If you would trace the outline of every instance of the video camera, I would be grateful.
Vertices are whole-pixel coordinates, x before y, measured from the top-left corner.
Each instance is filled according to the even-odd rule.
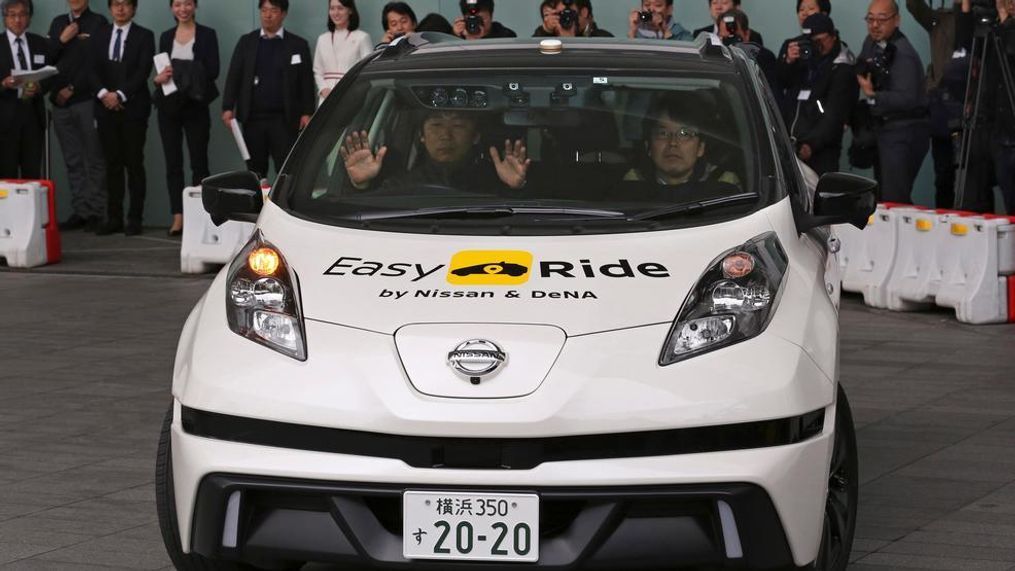
[[[559,15],[559,25],[561,29],[572,29],[578,24],[578,12],[573,8],[575,0],[564,0],[564,8]]]
[[[466,5],[465,24],[466,30],[469,34],[476,35],[482,33],[483,22],[479,14],[478,0],[467,0]]]
[[[992,24],[998,21],[999,15],[995,0],[971,0],[972,12],[977,22],[981,24]]]

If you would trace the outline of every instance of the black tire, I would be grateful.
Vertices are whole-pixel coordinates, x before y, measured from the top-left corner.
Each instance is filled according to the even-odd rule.
[[[818,558],[813,566],[816,571],[843,571],[847,568],[855,534],[859,497],[858,455],[856,433],[850,406],[843,387],[838,385],[835,427],[835,439],[829,472],[828,495],[826,501],[822,540]]]
[[[165,416],[161,430],[156,459],[156,504],[160,529],[167,552],[177,570],[182,571],[250,571],[254,568],[229,562],[214,561],[193,553],[185,554],[182,549],[176,512],[173,478],[170,430],[173,417],[173,409],[172,404]]]

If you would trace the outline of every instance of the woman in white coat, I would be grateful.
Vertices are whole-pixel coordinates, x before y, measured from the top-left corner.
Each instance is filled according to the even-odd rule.
[[[329,0],[328,32],[321,34],[317,41],[313,67],[317,87],[321,100],[325,99],[338,82],[351,67],[373,50],[373,43],[366,32],[359,30],[360,16],[354,0]]]

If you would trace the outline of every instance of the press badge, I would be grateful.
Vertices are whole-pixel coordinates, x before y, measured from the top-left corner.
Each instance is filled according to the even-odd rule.
[[[798,97],[798,101],[807,101],[810,99],[812,91],[810,90],[801,90],[799,93]]]
[[[34,54],[33,59],[34,64],[39,65],[44,65],[45,63],[45,56],[43,55],[35,55]]]
[[[293,54],[292,57],[291,61],[291,65],[297,65],[302,63],[301,55],[299,54]]]

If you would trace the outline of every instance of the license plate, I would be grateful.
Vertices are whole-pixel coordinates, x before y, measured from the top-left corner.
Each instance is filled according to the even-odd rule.
[[[532,494],[503,494],[415,491],[406,491],[403,496],[403,556],[407,559],[426,559],[511,562],[537,562],[539,557],[539,496]]]

